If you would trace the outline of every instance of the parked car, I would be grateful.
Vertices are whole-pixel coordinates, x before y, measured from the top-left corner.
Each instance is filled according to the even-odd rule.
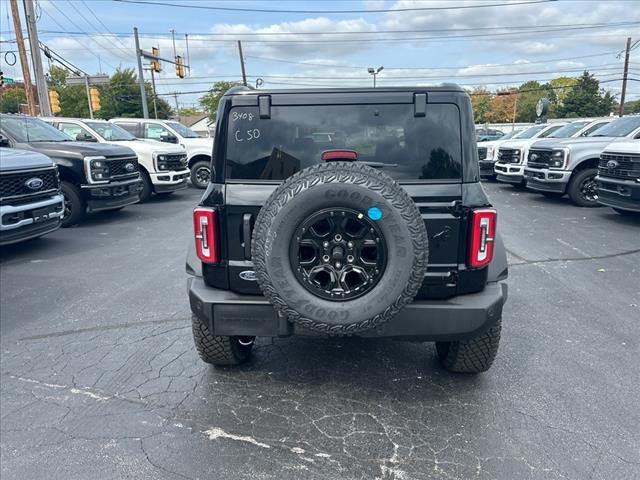
[[[141,202],[147,201],[153,193],[164,194],[187,188],[187,180],[191,174],[187,166],[187,156],[184,148],[176,145],[157,142],[148,142],[138,139],[117,125],[104,120],[74,119],[70,118],[50,117],[43,120],[79,141],[115,144],[131,148],[135,152],[138,159],[142,186],[140,197]]]
[[[512,138],[518,138],[518,135],[526,131],[524,128],[520,130],[515,130],[506,134],[497,140],[483,142],[482,144],[477,146],[480,171],[481,178],[495,179],[494,165],[497,159],[497,155],[499,147],[503,142]]]
[[[187,260],[188,286],[195,346],[203,361],[217,365],[239,364],[248,358],[255,336],[278,337],[292,335],[348,335],[434,341],[443,367],[456,372],[478,372],[488,370],[498,350],[503,306],[507,297],[507,264],[504,246],[496,227],[496,213],[480,185],[472,111],[469,96],[460,87],[450,86],[382,89],[251,90],[243,86],[230,89],[221,99],[219,127],[216,131],[214,177],[194,214],[194,240]],[[342,134],[331,137],[331,145],[318,144],[306,137],[328,125]]]
[[[476,130],[476,142],[482,142],[491,141],[500,139],[506,134],[500,130],[492,129],[480,128]]]
[[[494,172],[498,181],[509,183],[516,185],[524,185],[524,167],[530,146],[537,139],[546,137],[558,130],[567,124],[566,122],[558,122],[550,124],[540,124],[529,128],[516,139],[509,140],[501,144],[498,150],[498,157],[494,167]]]
[[[130,148],[114,145],[74,141],[67,135],[38,118],[22,115],[1,114],[0,119],[0,133],[4,138],[5,146],[38,152],[48,156],[57,164],[61,182],[61,191],[64,197],[65,214],[61,223],[64,228],[82,221],[88,211],[116,210],[138,202],[141,183],[136,155]]]
[[[0,147],[0,245],[7,245],[42,236],[57,230],[60,226],[64,211],[64,203],[61,195],[57,168],[51,159],[44,155],[34,152]],[[0,145],[8,143],[4,137],[0,137]]]
[[[623,140],[613,142],[607,146],[601,154],[596,180],[598,196],[597,200],[599,204],[611,207],[620,214],[640,214],[640,140]]]
[[[619,138],[636,139],[640,138],[640,116],[636,115],[616,119],[592,133],[586,137],[563,139],[535,143],[531,148],[525,174],[527,178],[527,187],[548,196],[561,197],[567,193],[574,204],[585,207],[599,207],[596,180],[597,170],[601,153],[608,144]]]
[[[157,140],[162,142],[179,144],[186,150],[191,182],[195,187],[203,189],[207,187],[211,174],[211,159],[213,148],[213,138],[207,138],[201,137],[187,127],[176,121],[133,118],[115,118],[108,121],[119,125],[137,138]]]

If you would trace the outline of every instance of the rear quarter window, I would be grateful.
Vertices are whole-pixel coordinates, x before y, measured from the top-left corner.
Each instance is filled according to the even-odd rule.
[[[455,104],[428,104],[426,117],[414,117],[414,104],[394,104],[374,105],[355,105],[271,106],[271,118],[261,120],[257,107],[233,107],[228,114],[225,162],[226,178],[232,180],[280,181],[305,168],[320,162],[323,151],[341,149],[356,150],[359,161],[380,169],[396,180],[460,180],[462,173],[462,151],[459,110]]]

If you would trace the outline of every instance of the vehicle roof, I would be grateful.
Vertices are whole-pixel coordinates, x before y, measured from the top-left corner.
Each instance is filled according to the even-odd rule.
[[[386,92],[451,92],[468,94],[463,88],[456,84],[448,83],[444,84],[429,86],[410,86],[388,87],[360,87],[338,88],[303,88],[281,89],[256,89],[242,86],[230,88],[224,95],[254,95],[277,94],[307,94],[330,93],[377,93],[382,94]]]
[[[108,123],[108,121],[103,119],[92,119],[88,118],[70,117],[38,117],[41,119],[45,121],[66,121],[73,120],[71,121],[90,122],[101,122]]]

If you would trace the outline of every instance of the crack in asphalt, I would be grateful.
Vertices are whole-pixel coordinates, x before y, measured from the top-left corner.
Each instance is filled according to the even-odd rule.
[[[539,264],[543,263],[564,262],[582,261],[593,260],[598,260],[630,255],[640,253],[640,249],[636,249],[612,254],[588,256],[584,257],[553,258],[533,260],[525,258],[515,253],[509,249],[505,249],[509,254],[522,261],[518,263],[510,263],[508,267],[515,267],[523,265]]]
[[[71,330],[66,330],[58,332],[54,332],[18,338],[18,341],[38,340],[48,338],[79,334],[89,332],[104,331],[131,328],[150,325],[159,324],[179,322],[185,320],[182,318],[174,318],[170,319],[151,320],[138,322],[129,322],[121,324],[108,325],[104,326],[97,326]]]

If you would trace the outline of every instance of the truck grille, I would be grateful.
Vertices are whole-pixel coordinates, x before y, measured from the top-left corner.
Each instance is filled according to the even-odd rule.
[[[186,154],[168,154],[164,156],[167,159],[163,162],[169,167],[170,170],[178,171],[183,170],[186,166]]]
[[[0,202],[5,202],[17,200],[30,199],[57,192],[59,188],[59,182],[56,168],[48,168],[46,169],[25,171],[13,173],[8,173],[0,175]],[[30,188],[26,185],[30,179],[39,179],[43,182],[41,186],[37,188]]]
[[[530,168],[536,168],[543,169],[549,167],[551,158],[552,152],[551,150],[530,150],[529,156],[527,164]]]
[[[478,147],[478,157],[479,161],[485,160],[487,156],[487,148],[485,147]]]
[[[116,178],[118,179],[126,177],[138,177],[139,168],[138,164],[137,157],[126,157],[124,158],[107,158],[106,160],[109,170],[110,178]],[[127,170],[126,165],[128,164],[132,164],[134,168],[133,170]]]
[[[500,147],[498,157],[498,162],[503,163],[510,163],[514,164],[516,163],[520,163],[520,157],[521,153],[519,149],[501,148]]]
[[[598,169],[598,174],[601,176],[624,179],[631,179],[640,178],[640,155],[636,154],[619,154],[614,153],[610,154],[602,154],[600,158]]]

